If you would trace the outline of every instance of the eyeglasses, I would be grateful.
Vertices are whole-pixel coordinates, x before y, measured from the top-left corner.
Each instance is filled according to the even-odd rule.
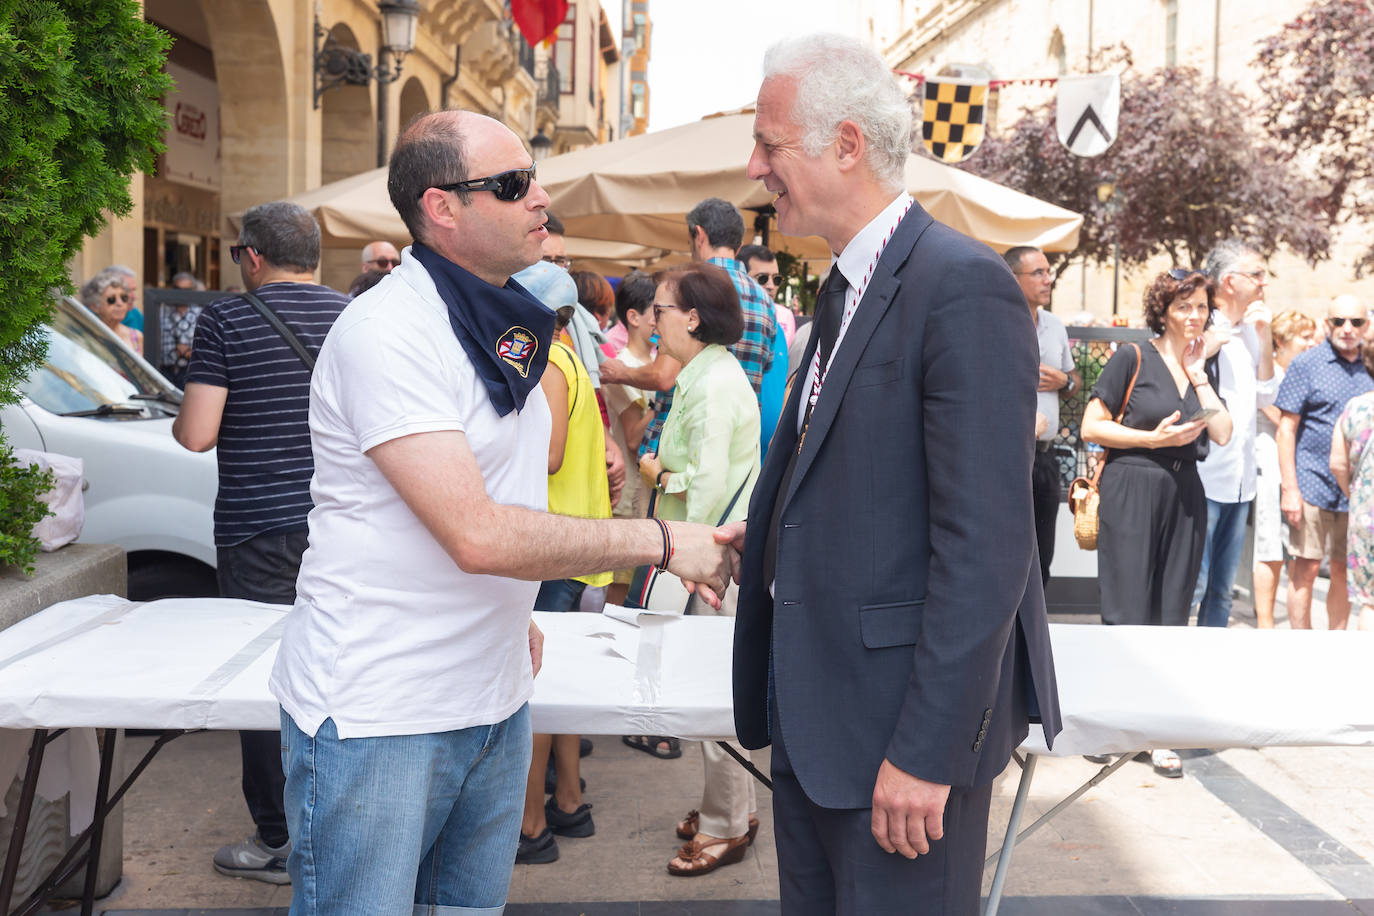
[[[1051,277],[1051,271],[1047,268],[1038,268],[1031,271],[1021,271],[1013,272],[1018,276],[1030,276],[1037,279],[1045,279]]]
[[[105,297],[105,301],[107,305],[112,305],[118,302],[123,302],[127,304],[129,302],[129,298],[127,294],[113,294]]]
[[[545,262],[551,263],[565,270],[569,269],[572,262],[570,258],[563,256],[544,255],[541,260]]]
[[[656,323],[660,319],[661,315],[664,310],[674,310],[689,311],[690,307],[679,305],[665,305],[655,303],[652,307]]]
[[[1172,268],[1167,272],[1170,277],[1176,281],[1183,281],[1194,275],[1203,273],[1202,271],[1192,268]]]
[[[783,285],[785,281],[785,276],[780,273],[760,273],[752,275],[753,279],[761,285],[767,286],[771,279],[772,285]]]
[[[1268,273],[1262,268],[1254,271],[1228,271],[1228,274],[1240,275],[1248,277],[1255,282],[1262,282]]]
[[[240,264],[243,252],[247,250],[251,250],[256,254],[261,256],[261,252],[253,246],[244,244],[231,246],[229,250],[231,258],[234,264]]]
[[[517,202],[525,197],[535,176],[535,166],[529,168],[512,170],[489,177],[433,186],[444,191],[469,192],[478,191],[492,191],[497,200],[508,202]]]
[[[1334,328],[1338,328],[1343,326],[1348,321],[1353,328],[1362,328],[1367,322],[1368,318],[1352,318],[1335,317],[1325,319]]]
[[[381,257],[368,261],[369,264],[375,264],[381,267],[393,268],[399,266],[401,262],[399,258]]]

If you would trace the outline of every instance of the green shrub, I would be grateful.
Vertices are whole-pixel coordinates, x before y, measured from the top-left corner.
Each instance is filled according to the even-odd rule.
[[[143,19],[136,0],[0,0],[0,304],[0,405],[17,401],[19,384],[44,357],[44,341],[39,327],[48,315],[51,290],[71,290],[65,265],[87,237],[100,232],[110,214],[123,215],[130,211],[129,178],[134,171],[151,171],[166,123],[160,98],[172,84],[162,70],[170,38]],[[32,515],[36,478],[14,466],[7,449],[0,456],[0,564],[32,565],[32,553],[11,546],[11,538],[24,538],[18,520]]]
[[[34,525],[52,513],[48,506],[38,499],[53,486],[54,476],[52,470],[44,470],[36,466],[21,466],[13,463],[12,449],[0,442],[0,466],[4,483],[0,487],[0,569],[11,565],[20,567],[27,574],[32,574],[39,544],[32,534]]]

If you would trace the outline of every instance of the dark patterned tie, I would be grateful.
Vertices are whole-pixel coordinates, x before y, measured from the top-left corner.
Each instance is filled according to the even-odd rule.
[[[832,269],[826,284],[819,294],[814,322],[818,342],[817,351],[819,356],[818,373],[823,376],[837,341],[843,317],[848,282],[835,265]],[[810,421],[813,409],[810,389],[803,393],[806,402],[801,431],[797,446],[790,455],[776,495],[765,541],[764,566],[765,582],[772,583],[776,574],[776,555],[781,513],[785,496],[789,488]],[[807,383],[804,376],[800,382]]]

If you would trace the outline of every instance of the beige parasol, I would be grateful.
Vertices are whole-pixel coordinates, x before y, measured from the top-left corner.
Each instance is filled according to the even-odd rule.
[[[683,250],[687,247],[685,215],[698,201],[711,196],[725,198],[746,211],[770,207],[773,194],[746,175],[746,165],[753,147],[751,112],[711,117],[672,129],[624,139],[551,158],[539,164],[538,178],[570,235],[630,242],[650,247]],[[907,161],[906,183],[913,196],[937,219],[1002,251],[1015,245],[1034,245],[1048,251],[1073,251],[1083,218],[1078,214],[914,153]],[[770,242],[773,248],[809,258],[829,256],[825,243],[818,238],[794,239],[771,233]]]
[[[603,271],[660,264],[669,253],[687,250],[685,215],[699,200],[716,195],[746,210],[747,235],[752,209],[770,208],[772,196],[761,183],[747,178],[746,165],[753,146],[751,112],[715,116],[675,128],[629,138],[549,158],[538,165],[538,180],[551,197],[551,208],[565,223],[569,257]],[[1014,245],[1034,245],[1048,251],[1070,251],[1076,247],[1081,215],[916,154],[907,159],[907,189],[935,218],[1002,251]],[[408,245],[410,236],[386,193],[386,168],[376,168],[288,198],[311,212],[319,222],[325,248],[358,247],[378,238]],[[829,253],[823,240],[788,238],[772,232],[770,245],[805,258],[827,258]],[[237,232],[240,213],[228,217]]]

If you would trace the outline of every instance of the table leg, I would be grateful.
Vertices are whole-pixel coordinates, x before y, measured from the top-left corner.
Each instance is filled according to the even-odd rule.
[[[996,916],[999,908],[1006,876],[1009,869],[1014,848],[1017,841],[1017,832],[1033,778],[1038,756],[1034,754],[1027,754],[1004,839],[988,900],[984,912],[984,916]]]
[[[29,752],[29,758],[18,807],[15,813],[13,828],[3,872],[0,876],[0,914],[9,912],[37,784],[49,732],[45,729],[36,729]]]
[[[107,803],[116,747],[119,737],[119,729],[105,729],[104,734],[104,745],[101,750],[101,759],[87,861],[80,916],[92,916],[96,890],[105,823],[108,812]]]

